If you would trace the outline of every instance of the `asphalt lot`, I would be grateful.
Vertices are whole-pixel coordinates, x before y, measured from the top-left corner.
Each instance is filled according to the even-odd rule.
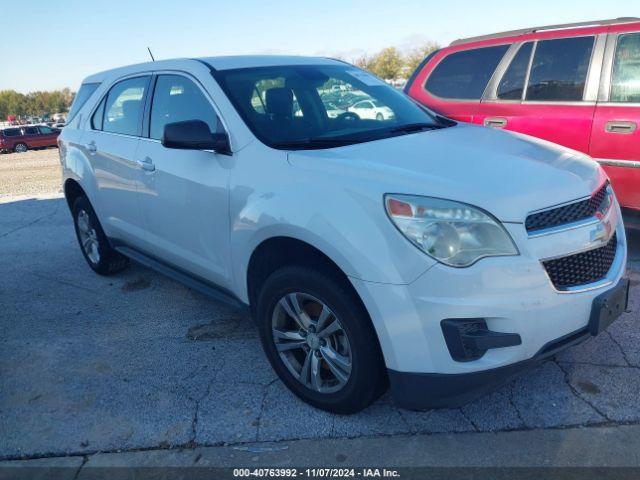
[[[629,274],[634,281],[631,298],[631,312],[624,315],[603,334],[554,358],[490,395],[460,409],[413,412],[397,409],[387,395],[359,415],[335,416],[314,409],[299,401],[277,380],[261,350],[255,328],[245,312],[227,308],[137,264],[112,278],[98,277],[86,266],[74,237],[70,215],[60,192],[56,149],[0,156],[0,427],[0,459],[48,457],[157,448],[237,445],[250,442],[447,432],[453,433],[640,424],[640,234],[630,233],[631,255]]]

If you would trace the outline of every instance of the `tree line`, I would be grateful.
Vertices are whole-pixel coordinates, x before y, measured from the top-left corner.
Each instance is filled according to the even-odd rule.
[[[68,87],[61,90],[47,91],[40,91],[23,94],[13,90],[8,90],[0,91],[0,121],[6,120],[9,115],[22,116],[36,116],[40,117],[57,113],[62,113],[67,112],[75,95]]]
[[[441,47],[436,42],[429,42],[405,52],[402,52],[395,47],[388,47],[373,55],[365,55],[351,60],[352,63],[359,67],[369,71],[381,78],[387,80],[394,80],[407,79],[415,70],[426,56]]]
[[[50,114],[68,112],[75,94],[68,87],[61,90],[49,91],[40,91],[23,94],[13,90],[0,91],[0,121],[5,120],[9,115],[22,116],[36,116],[40,117]],[[395,47],[388,47],[372,55],[365,55],[350,60],[354,65],[369,71],[386,80],[395,80],[408,78],[426,56],[433,51],[439,48],[438,44],[430,42],[422,46],[403,52]]]

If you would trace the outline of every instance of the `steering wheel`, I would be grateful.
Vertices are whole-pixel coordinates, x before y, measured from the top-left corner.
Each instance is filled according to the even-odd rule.
[[[336,116],[336,120],[337,120],[342,123],[353,123],[359,121],[360,119],[359,115],[353,112],[347,111]]]

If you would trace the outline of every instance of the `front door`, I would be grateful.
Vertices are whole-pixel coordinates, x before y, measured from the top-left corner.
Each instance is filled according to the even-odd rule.
[[[30,148],[38,148],[43,146],[42,142],[42,138],[39,133],[38,127],[34,126],[28,126],[24,128],[24,138],[23,136],[24,141],[28,146]]]
[[[159,74],[156,81],[149,119],[149,138],[141,139],[137,154],[137,160],[145,169],[139,192],[139,200],[146,230],[145,241],[151,246],[153,254],[174,266],[222,286],[228,286],[229,247],[228,188],[231,157],[209,151],[170,149],[164,147],[161,143],[164,127],[168,123],[190,120],[201,120],[207,123],[212,132],[220,131],[222,127],[210,100],[196,81],[181,74]]]
[[[507,129],[537,137],[586,153],[589,149],[589,140],[595,107],[595,98],[591,102],[587,97],[586,87],[590,64],[595,45],[595,36],[584,36],[523,43],[502,76],[493,87],[496,91],[488,92],[489,98],[482,101],[473,122],[487,126]]]
[[[597,104],[591,137],[590,155],[601,163],[611,179],[617,196],[622,206],[640,210],[640,33],[626,33],[611,38],[615,45],[611,70],[604,73],[604,78],[611,78],[603,84],[610,87],[604,93],[604,101]]]

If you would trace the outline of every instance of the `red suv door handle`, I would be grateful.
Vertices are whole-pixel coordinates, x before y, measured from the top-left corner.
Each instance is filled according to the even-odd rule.
[[[498,117],[487,117],[486,119],[485,117],[483,124],[488,127],[499,128],[504,128],[507,124],[507,120],[506,118]]]
[[[637,129],[637,125],[635,122],[627,121],[610,121],[605,124],[605,131],[612,133],[628,134],[633,133]]]

